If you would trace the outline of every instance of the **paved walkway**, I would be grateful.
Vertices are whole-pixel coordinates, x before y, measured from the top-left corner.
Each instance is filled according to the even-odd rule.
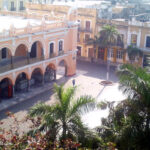
[[[64,82],[66,87],[71,86],[72,86],[72,80],[75,79],[77,87],[78,87],[75,96],[77,98],[82,95],[91,95],[96,98],[99,103],[101,100],[114,101],[119,101],[124,99],[125,97],[122,93],[122,92],[118,90],[118,79],[115,74],[115,68],[111,67],[110,74],[110,79],[113,83],[113,85],[104,87],[104,86],[99,83],[103,80],[106,80],[106,67],[105,65],[101,65],[93,64],[86,62],[79,62],[77,65],[77,70],[76,74],[72,77],[68,78],[63,78],[57,81],[57,84]],[[52,88],[52,84],[47,84],[43,86],[35,89],[26,94],[22,95],[22,98],[12,100],[16,102],[11,102],[11,105],[14,105],[19,102],[17,105],[9,108],[7,110],[14,112],[15,114],[19,119],[24,118],[26,115],[31,106],[38,102],[39,101],[45,102],[48,104],[50,104],[56,101],[55,95],[48,92],[54,93],[50,89]],[[101,120],[102,117],[106,117],[108,114],[108,110],[103,111],[99,110],[98,111],[94,111],[88,114],[83,116],[83,121],[91,128],[93,128],[100,124]],[[2,120],[5,122],[5,126],[11,124],[11,121],[6,118]],[[22,129],[27,128],[28,125],[23,124],[23,125]],[[8,105],[5,101],[5,106],[3,105],[2,109],[7,105]],[[41,93],[45,91],[45,90],[49,91],[46,93]],[[38,95],[36,94],[40,95],[35,98],[34,95]],[[29,101],[25,101],[26,100],[24,99],[29,99]],[[27,97],[27,95],[28,95],[33,97]],[[24,101],[25,102],[19,103],[22,101]],[[1,105],[4,104],[4,103],[1,103]],[[6,111],[5,109],[3,113]],[[59,78],[58,76],[57,79]]]

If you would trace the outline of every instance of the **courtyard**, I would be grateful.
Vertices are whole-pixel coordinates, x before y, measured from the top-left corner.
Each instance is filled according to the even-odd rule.
[[[120,101],[124,99],[125,97],[118,89],[119,84],[118,83],[118,79],[115,73],[115,68],[113,67],[110,68],[110,80],[114,83],[110,86],[104,86],[99,83],[103,80],[106,80],[106,65],[94,64],[87,62],[78,61],[76,75],[75,75],[71,77],[63,77],[64,68],[60,67],[58,72],[57,73],[57,83],[59,84],[64,83],[66,87],[71,86],[72,86],[72,80],[75,79],[75,83],[77,87],[77,89],[75,97],[78,97],[82,95],[91,95],[96,98],[97,101],[99,102],[103,100],[112,101]],[[5,116],[5,113],[8,111],[13,112],[18,119],[21,120],[26,116],[29,109],[36,103],[41,101],[46,103],[49,104],[55,103],[55,97],[53,93],[53,89],[41,93],[40,95],[35,96],[32,98],[19,103],[1,111],[0,115],[0,119],[5,123],[0,126],[3,127],[9,127],[12,123],[10,119]],[[100,121],[102,117],[106,117],[108,114],[108,110],[103,111],[99,110],[94,110],[94,111],[83,116],[83,119],[86,124],[91,128],[93,128],[99,125],[100,125]],[[25,122],[27,123],[20,126],[25,126],[21,129],[24,130],[28,128],[28,122]],[[47,84],[47,86],[52,86],[52,84]]]

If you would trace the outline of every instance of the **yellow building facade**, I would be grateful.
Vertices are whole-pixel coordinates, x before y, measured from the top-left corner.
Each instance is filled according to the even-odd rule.
[[[29,1],[30,0],[1,0],[0,2],[1,10],[16,11],[21,11],[25,10],[25,3]]]
[[[82,57],[89,58],[94,56],[93,45],[88,45],[87,42],[89,39],[93,39],[95,34],[96,34],[96,25],[97,13],[96,9],[86,8],[78,8],[78,12],[77,19],[79,23],[78,32],[78,40],[77,38],[78,44],[77,48],[78,50],[78,57]]]
[[[120,43],[117,39],[117,44],[115,48],[114,46],[110,52],[110,56],[108,58],[106,54],[107,52],[106,48],[103,53],[104,53],[104,57],[98,57],[102,55],[103,55],[98,48],[97,52],[98,50],[97,58],[101,58],[102,60],[107,61],[107,59],[110,59],[111,62],[115,64],[123,63],[127,63],[130,62],[128,55],[126,51],[127,47],[131,45],[136,47],[142,50],[143,54],[143,57],[141,58],[136,58],[134,61],[134,63],[136,63],[142,66],[143,64],[144,66],[146,56],[150,54],[150,23],[146,23],[139,22],[135,20],[128,21],[120,20],[113,20],[109,21],[100,19],[98,20],[97,21],[97,34],[101,31],[102,27],[103,26],[107,24],[114,25],[117,29],[119,34],[122,39],[120,39],[124,42]]]

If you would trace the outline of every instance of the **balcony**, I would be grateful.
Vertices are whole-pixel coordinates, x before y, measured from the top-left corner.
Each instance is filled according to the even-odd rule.
[[[28,58],[24,56],[22,57],[14,57],[0,61],[0,73],[1,73],[14,69],[25,66],[26,65],[31,64],[44,60],[44,57],[36,58]]]
[[[90,29],[86,28],[84,28],[78,27],[78,31],[80,32],[84,32],[91,33],[93,32],[91,28]]]
[[[49,56],[49,58],[53,58],[57,56],[55,53],[51,53]]]
[[[59,56],[64,54],[64,50],[62,50],[58,52],[58,54]]]

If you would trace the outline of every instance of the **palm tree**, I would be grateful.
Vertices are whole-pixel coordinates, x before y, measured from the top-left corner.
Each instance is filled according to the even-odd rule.
[[[128,54],[130,62],[131,62],[131,65],[133,63],[136,57],[138,57],[138,58],[143,56],[143,54],[142,50],[138,48],[131,45],[129,46],[128,46],[127,50],[126,50]]]
[[[88,39],[87,44],[88,45],[93,45],[94,54],[94,58],[96,58],[97,47],[98,47],[100,43],[99,38],[99,36],[94,36],[94,38],[92,38]]]
[[[79,98],[75,100],[73,96],[74,96],[76,88],[77,87],[70,87],[65,90],[63,85],[59,86],[54,84],[54,88],[56,93],[56,97],[58,101],[56,104],[52,105],[47,105],[43,103],[36,104],[36,105],[32,107],[29,113],[30,116],[34,118],[37,117],[41,117],[42,121],[42,123],[36,131],[38,130],[43,131],[50,134],[51,141],[52,140],[54,140],[59,137],[60,138],[64,139],[64,140],[69,137],[74,137],[74,136],[78,138],[82,136],[90,135],[91,133],[81,120],[81,114],[89,111],[95,107],[95,100],[90,96],[82,96]]]
[[[109,108],[109,113],[108,117],[102,120],[102,125],[99,129],[99,133],[102,139],[106,142],[114,142],[117,144],[117,148],[122,150],[125,149],[148,150],[150,146],[149,140],[150,134],[150,81],[150,75],[147,71],[146,69],[128,64],[125,64],[119,67],[117,73],[120,81],[120,85],[119,88],[127,97],[128,98],[120,102],[116,105],[110,105],[110,103],[103,103],[103,107],[101,108]]]
[[[116,45],[117,42],[118,32],[115,26],[111,25],[105,25],[100,32],[100,36],[99,39],[101,47],[107,48],[108,53],[108,57],[110,54],[110,49],[111,47]],[[109,74],[110,62],[108,59],[107,68],[107,80],[109,80]]]

